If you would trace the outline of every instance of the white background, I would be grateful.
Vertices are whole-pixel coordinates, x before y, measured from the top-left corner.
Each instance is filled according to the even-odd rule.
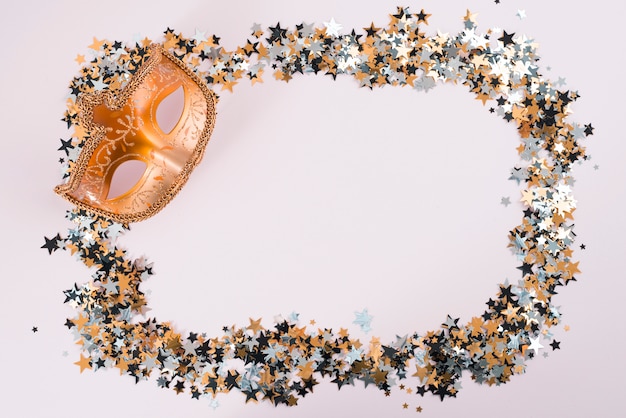
[[[223,325],[248,325],[248,318],[263,318],[263,325],[270,326],[275,315],[298,312],[303,325],[314,319],[319,327],[347,328],[364,342],[374,334],[389,342],[395,335],[436,328],[450,314],[464,322],[483,312],[487,300],[497,292],[497,282],[519,280],[518,264],[507,248],[507,232],[521,221],[520,187],[506,178],[517,161],[515,128],[489,112],[462,86],[440,85],[426,94],[405,88],[359,89],[355,79],[297,75],[289,84],[276,82],[268,70],[262,84],[239,83],[233,93],[221,93],[216,127],[203,161],[178,197],[156,217],[135,225],[122,241],[131,254],[149,256],[157,274],[145,284],[153,316],[173,322],[179,330],[217,335]],[[42,417],[178,416],[211,417],[416,416],[415,407],[423,406],[422,416],[621,416],[625,409],[619,395],[624,374],[624,259],[625,150],[623,128],[623,20],[626,8],[613,2],[531,1],[403,1],[414,13],[423,8],[432,15],[427,31],[458,33],[467,8],[478,14],[478,30],[498,27],[538,40],[542,73],[554,80],[564,76],[568,87],[583,96],[573,107],[572,121],[594,124],[597,133],[584,142],[593,160],[575,168],[576,234],[588,249],[574,251],[583,273],[554,299],[565,317],[554,333],[562,348],[529,362],[527,373],[498,388],[477,385],[466,376],[457,399],[422,398],[394,391],[390,397],[375,389],[321,384],[295,408],[247,404],[239,392],[218,396],[218,409],[148,382],[138,383],[114,370],[78,373],[79,350],[63,323],[73,315],[61,291],[88,280],[91,272],[63,251],[50,256],[39,246],[49,237],[71,226],[63,217],[69,205],[51,191],[60,181],[58,139],[70,137],[62,121],[68,84],[79,68],[73,58],[87,53],[93,37],[131,41],[137,33],[158,40],[167,26],[191,37],[197,29],[218,35],[228,51],[245,43],[253,23],[291,27],[303,21],[320,26],[332,17],[348,31],[370,25],[386,26],[396,4],[378,1],[237,1],[214,3],[206,1],[81,1],[19,2],[3,7],[0,17],[3,52],[0,75],[4,194],[1,201],[0,326],[1,401],[5,416]],[[352,323],[355,312],[367,308],[374,317],[369,335]],[[506,208],[499,202],[508,195],[514,203]],[[525,9],[528,18],[515,17],[516,9]]]

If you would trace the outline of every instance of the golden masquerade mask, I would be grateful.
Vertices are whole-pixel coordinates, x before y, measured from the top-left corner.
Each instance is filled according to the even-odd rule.
[[[55,192],[80,207],[124,223],[139,221],[154,215],[174,197],[185,183],[193,168],[200,162],[215,122],[215,96],[200,79],[182,62],[158,45],[151,45],[149,58],[117,96],[108,91],[84,94],[78,99],[79,122],[90,135],[83,148],[68,182],[55,188]],[[145,170],[137,183],[119,196],[110,196],[111,184],[115,172],[122,164],[133,160],[145,163]],[[171,131],[165,133],[157,121],[157,110],[162,101],[181,87],[184,93],[184,103],[180,118]]]

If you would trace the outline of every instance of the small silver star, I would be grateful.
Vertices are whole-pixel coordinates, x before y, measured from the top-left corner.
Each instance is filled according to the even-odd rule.
[[[218,401],[216,399],[212,399],[209,404],[209,405],[213,410],[217,409],[220,405]]]

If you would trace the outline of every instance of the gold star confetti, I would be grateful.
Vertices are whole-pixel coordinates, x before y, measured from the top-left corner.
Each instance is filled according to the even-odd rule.
[[[80,373],[81,373],[86,369],[90,369],[92,368],[89,357],[84,357],[81,353],[80,355],[80,360],[74,363],[80,367]]]
[[[101,49],[105,43],[107,41],[103,40],[98,40],[97,38],[93,37],[93,41],[91,45],[89,45],[89,48],[94,50],[97,51]]]

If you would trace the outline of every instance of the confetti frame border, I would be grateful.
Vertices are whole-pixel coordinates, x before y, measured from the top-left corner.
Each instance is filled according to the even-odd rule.
[[[65,237],[46,238],[44,246],[50,253],[63,248],[95,271],[90,282],[65,290],[66,302],[78,310],[77,316],[65,322],[83,348],[77,366],[84,369],[116,368],[140,382],[157,373],[156,384],[193,397],[213,399],[217,394],[239,389],[248,401],[266,400],[274,404],[296,405],[298,400],[311,392],[321,376],[340,387],[360,381],[388,393],[400,380],[415,381],[419,395],[429,392],[443,399],[457,395],[462,372],[468,371],[476,382],[498,385],[525,371],[526,362],[543,348],[541,337],[559,346],[549,330],[560,322],[561,312],[551,303],[558,287],[575,280],[579,262],[572,261],[573,215],[576,205],[571,193],[571,165],[587,158],[579,141],[593,132],[593,126],[568,123],[569,105],[579,97],[576,92],[558,90],[538,72],[536,46],[532,40],[509,32],[478,34],[474,15],[467,11],[463,30],[453,36],[439,34],[430,38],[420,31],[430,16],[423,11],[413,14],[406,8],[398,8],[387,28],[365,27],[366,35],[338,33],[341,27],[333,20],[318,28],[303,23],[291,31],[277,25],[265,31],[256,24],[246,44],[230,52],[219,46],[219,38],[198,32],[189,39],[167,28],[162,47],[192,68],[210,87],[231,91],[242,78],[257,83],[266,69],[271,68],[275,79],[288,82],[295,74],[353,75],[361,87],[404,86],[427,92],[440,81],[465,84],[482,104],[495,100],[498,105],[490,110],[518,127],[520,164],[512,169],[510,179],[524,185],[521,201],[525,207],[521,224],[509,232],[509,246],[520,262],[521,279],[515,284],[500,284],[496,297],[489,300],[485,311],[464,324],[449,316],[439,329],[406,335],[386,345],[374,336],[366,345],[353,338],[343,329],[337,333],[329,329],[308,330],[290,318],[267,328],[251,318],[248,326],[224,328],[222,336],[212,337],[191,331],[186,338],[171,325],[147,316],[147,301],[139,285],[152,274],[152,266],[143,259],[132,259],[115,242],[128,227],[78,207],[67,213],[74,225]],[[70,176],[89,132],[79,122],[75,98],[88,92],[120,90],[149,56],[149,38],[132,45],[94,40],[93,57],[70,84],[71,92],[64,120],[73,131],[71,139],[62,141],[64,179]]]

